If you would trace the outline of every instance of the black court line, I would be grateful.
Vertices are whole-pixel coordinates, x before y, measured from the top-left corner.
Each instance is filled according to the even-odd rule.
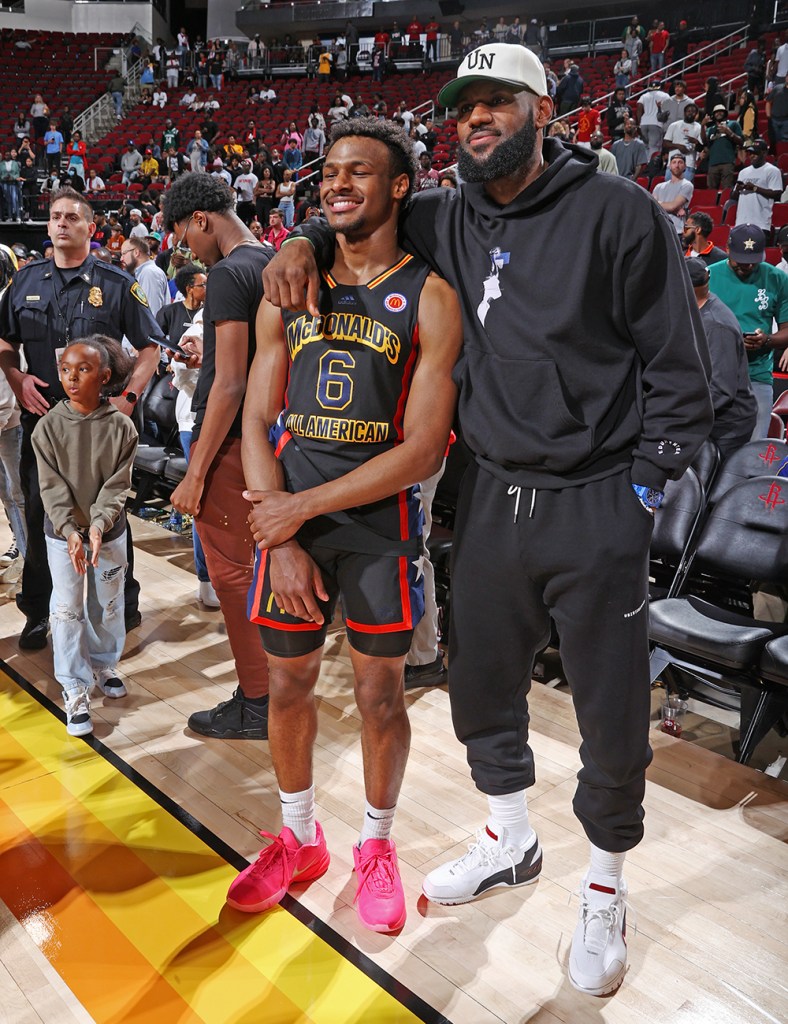
[[[425,1024],[453,1024],[450,1020],[382,968],[288,893],[279,904],[340,955],[357,968]],[[143,792],[217,854],[239,871],[248,866],[248,861],[192,815],[159,789],[94,735],[80,737],[90,747]],[[0,658],[0,668],[19,686],[66,726],[65,711]]]

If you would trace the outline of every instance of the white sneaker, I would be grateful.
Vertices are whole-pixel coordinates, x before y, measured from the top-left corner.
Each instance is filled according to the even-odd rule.
[[[122,680],[118,677],[116,668],[104,668],[96,671],[94,678],[96,687],[106,696],[113,699],[118,699],[127,696],[127,690]]]
[[[212,584],[210,581],[200,581],[197,596],[198,600],[204,605],[209,608],[220,608],[220,602]]]
[[[627,958],[626,933],[626,884],[619,878],[600,876],[591,881],[584,880],[580,894],[581,902],[578,923],[573,937],[569,961],[569,980],[575,988],[590,995],[601,996],[613,993],[620,985],[625,975]]]
[[[542,852],[536,835],[527,848],[513,845],[508,842],[506,831],[502,829],[497,838],[486,828],[477,833],[476,842],[471,844],[466,854],[431,871],[423,881],[423,893],[430,901],[445,905],[454,905],[468,902],[490,889],[503,886],[513,887],[532,883],[537,880],[542,866]]]
[[[93,726],[90,714],[90,702],[87,690],[83,690],[72,696],[64,695],[67,720],[67,731],[70,736],[84,736],[93,732]]]

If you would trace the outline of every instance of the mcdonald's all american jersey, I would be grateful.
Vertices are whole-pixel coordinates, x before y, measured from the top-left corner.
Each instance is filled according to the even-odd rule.
[[[290,492],[298,492],[340,477],[403,441],[404,412],[418,353],[418,308],[421,291],[430,267],[406,254],[397,263],[365,285],[342,285],[326,272],[320,287],[319,318],[305,311],[281,314],[290,361],[285,408],[271,434]],[[381,501],[308,521],[299,533],[299,539],[345,550],[384,555],[419,554],[422,516],[417,494],[410,488]]]

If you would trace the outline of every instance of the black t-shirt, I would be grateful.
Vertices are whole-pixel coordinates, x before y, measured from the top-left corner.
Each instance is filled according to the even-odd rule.
[[[162,306],[155,315],[158,323],[169,340],[174,343],[179,343],[183,335],[191,325],[198,310],[189,310],[181,300]]]
[[[271,249],[258,244],[242,244],[209,270],[203,319],[203,356],[202,367],[192,404],[195,420],[192,436],[194,442],[199,435],[215,374],[216,358],[216,324],[225,321],[237,321],[248,325],[248,339],[247,369],[251,366],[256,350],[255,322],[258,307],[263,296],[262,272],[271,257]],[[227,437],[240,437],[243,402],[228,432]]]

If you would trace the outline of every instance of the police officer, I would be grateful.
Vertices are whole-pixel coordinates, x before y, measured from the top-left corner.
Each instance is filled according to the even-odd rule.
[[[40,649],[46,646],[51,582],[47,559],[37,469],[30,438],[38,419],[65,396],[59,380],[58,359],[68,341],[97,332],[120,340],[125,334],[138,352],[135,369],[123,395],[111,400],[121,412],[131,416],[136,402],[158,365],[159,349],[153,340],[162,337],[140,285],[123,271],[90,255],[90,242],[95,228],[92,208],[82,195],[67,187],[52,195],[48,228],[54,248],[54,259],[33,261],[18,272],[0,302],[0,365],[22,408],[23,435],[21,472],[28,530],[28,545],[22,584],[16,603],[27,619],[18,643],[23,649]],[[140,620],[137,604],[139,587],[132,575],[133,563],[130,552],[126,592],[126,628],[133,628]],[[19,348],[24,352],[28,371],[20,370]]]

